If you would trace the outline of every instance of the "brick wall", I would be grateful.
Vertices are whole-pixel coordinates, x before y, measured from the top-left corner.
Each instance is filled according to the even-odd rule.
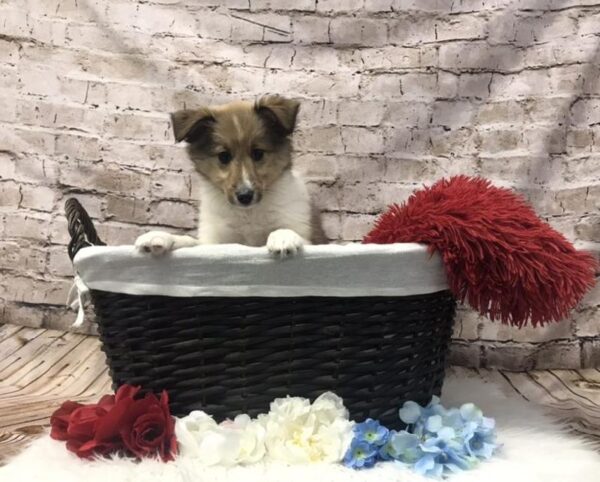
[[[582,247],[600,252],[600,4],[595,0],[151,0],[8,0],[0,1],[0,297],[2,321],[34,326],[67,327],[75,316],[61,308],[70,284],[71,269],[65,250],[67,234],[61,206],[68,195],[77,195],[98,222],[100,235],[112,244],[129,243],[150,227],[182,232],[195,228],[197,184],[181,146],[174,146],[167,113],[181,107],[277,92],[303,99],[300,127],[296,137],[296,164],[306,175],[324,213],[326,229],[332,240],[358,240],[388,203],[405,199],[415,187],[455,173],[478,174],[523,192],[544,218]],[[456,332],[452,360],[468,365],[522,368],[600,364],[600,289],[596,289],[570,319],[543,330],[513,330],[478,318],[474,313],[462,309]]]

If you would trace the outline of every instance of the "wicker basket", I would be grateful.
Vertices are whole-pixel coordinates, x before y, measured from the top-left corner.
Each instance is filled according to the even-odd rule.
[[[404,296],[373,295],[361,296],[287,296],[249,295],[204,296],[136,294],[98,288],[89,284],[101,341],[115,387],[125,383],[140,385],[146,390],[168,390],[173,413],[181,416],[199,408],[222,420],[244,412],[252,416],[266,412],[272,399],[288,395],[314,398],[326,391],[333,391],[342,397],[354,420],[373,417],[391,426],[399,426],[397,409],[406,399],[424,403],[441,391],[456,302],[447,290]],[[65,203],[70,235],[69,254],[78,273],[85,253],[115,248],[87,248],[102,244],[86,212],[74,198]],[[388,265],[384,278],[402,273],[402,265]],[[102,263],[102,256],[94,254],[86,263]],[[300,259],[288,264],[293,277],[293,267],[305,262]],[[148,256],[144,262],[149,265],[157,261]]]

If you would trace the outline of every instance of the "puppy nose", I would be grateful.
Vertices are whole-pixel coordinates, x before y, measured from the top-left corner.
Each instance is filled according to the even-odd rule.
[[[253,190],[248,188],[243,188],[241,189],[236,191],[236,197],[240,204],[244,205],[248,205],[252,202],[254,198],[254,194],[255,194]]]

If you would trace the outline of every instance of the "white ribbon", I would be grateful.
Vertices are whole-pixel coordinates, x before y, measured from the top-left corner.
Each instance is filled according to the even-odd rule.
[[[84,308],[90,300],[90,293],[89,289],[78,275],[75,275],[73,284],[68,294],[67,301],[67,306],[74,310],[78,311],[76,319],[72,326],[77,328],[83,324],[85,315]]]

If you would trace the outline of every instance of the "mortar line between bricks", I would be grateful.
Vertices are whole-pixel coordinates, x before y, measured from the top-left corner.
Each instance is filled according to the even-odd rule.
[[[573,5],[564,7],[545,9],[539,9],[534,8],[526,9],[526,8],[517,10],[525,12],[529,13],[532,12],[538,13],[539,11],[542,16],[545,13],[553,13],[566,11],[571,10],[579,10],[592,9],[600,7],[600,3],[595,4]]]
[[[459,43],[472,46],[474,42],[480,42],[492,47],[511,47],[518,51],[525,51],[532,47],[549,45],[549,42],[524,46],[516,46],[512,44],[490,44],[484,39],[450,39],[446,40],[427,42],[421,42],[414,44],[400,44],[393,42],[386,42],[379,45],[369,45],[326,42],[306,44],[293,44],[295,48],[308,50],[317,47],[324,47],[338,51],[355,51],[381,49],[388,47],[411,50],[420,50],[424,47],[435,47],[441,44],[448,44]],[[16,43],[25,42],[59,51],[76,52],[87,51],[108,58],[121,58],[125,57],[144,58],[143,52],[117,52],[91,48],[84,46],[54,45],[35,40],[31,38],[7,37],[8,42],[16,39]],[[288,46],[289,42],[284,43],[259,40],[241,42],[216,37],[203,39],[212,42],[235,46]],[[153,60],[178,64],[176,59],[155,56]],[[247,19],[243,20],[271,30],[278,30],[274,27],[270,27]],[[567,62],[549,65],[575,65],[587,62]],[[279,30],[282,35],[289,35],[290,33],[284,30]],[[218,61],[205,61],[210,64],[219,64]],[[444,67],[436,66],[436,70],[444,71]],[[496,72],[486,67],[482,69],[488,72]],[[587,34],[591,38],[597,38],[596,34]],[[522,70],[535,69],[536,67],[526,67]],[[287,68],[272,68],[276,70],[287,70]],[[547,68],[547,64],[536,68]],[[421,67],[424,71],[430,67]],[[246,65],[248,64],[231,64],[233,65]],[[461,71],[467,71],[470,69],[461,69]],[[587,37],[583,36],[578,39]]]
[[[291,35],[291,32],[275,27],[265,24],[234,14],[229,14],[230,17],[260,26],[267,29],[279,34],[284,35]]]

